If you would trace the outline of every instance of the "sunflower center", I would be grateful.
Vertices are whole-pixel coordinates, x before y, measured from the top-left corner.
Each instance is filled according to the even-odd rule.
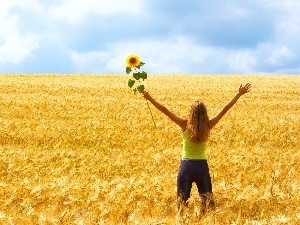
[[[131,64],[135,64],[137,62],[136,58],[132,57],[132,59],[131,57],[129,61]]]

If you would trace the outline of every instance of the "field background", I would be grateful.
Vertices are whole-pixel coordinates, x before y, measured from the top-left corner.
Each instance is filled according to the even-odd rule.
[[[0,83],[0,224],[182,224],[300,224],[300,146],[299,142],[300,128],[300,76],[212,75],[150,75],[145,85],[154,98],[182,117],[186,117],[192,101],[199,99],[206,103],[209,116],[213,116],[235,95],[240,84],[248,82],[252,84],[251,92],[242,97],[212,131],[207,151],[216,205],[216,210],[205,215],[200,214],[200,201],[194,185],[189,207],[182,215],[177,214],[176,193],[176,179],[181,156],[181,129],[150,105],[157,127],[155,128],[145,100],[140,94],[134,95],[127,85],[128,75],[1,75]]]

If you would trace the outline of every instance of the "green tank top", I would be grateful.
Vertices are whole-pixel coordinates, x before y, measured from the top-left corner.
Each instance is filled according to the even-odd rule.
[[[194,143],[189,140],[189,137],[187,129],[185,129],[185,130],[183,133],[183,151],[182,158],[185,159],[207,159],[206,152],[206,141],[198,144]]]

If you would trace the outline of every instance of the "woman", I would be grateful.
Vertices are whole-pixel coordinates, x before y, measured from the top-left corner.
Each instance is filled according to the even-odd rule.
[[[183,151],[182,158],[177,179],[177,195],[179,206],[182,204],[187,205],[191,190],[192,184],[194,181],[197,185],[199,196],[200,194],[204,213],[207,209],[211,209],[215,208],[212,193],[212,188],[211,179],[207,162],[206,149],[206,142],[209,136],[211,130],[225,114],[237,101],[240,97],[251,90],[251,84],[247,83],[245,86],[241,84],[237,93],[224,107],[224,108],[213,117],[209,119],[205,105],[199,101],[195,101],[191,106],[188,119],[181,118],[153,99],[147,91],[143,91],[143,97],[150,102],[159,110],[167,116],[174,122],[181,127],[183,134]]]

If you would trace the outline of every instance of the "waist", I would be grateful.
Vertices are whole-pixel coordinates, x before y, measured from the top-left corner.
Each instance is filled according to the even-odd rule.
[[[185,158],[180,159],[183,161],[207,161],[207,159],[195,159]]]
[[[183,149],[182,155],[182,159],[195,160],[206,160],[207,158],[205,149],[198,151],[200,150],[196,151],[188,151],[185,149]]]
[[[189,140],[184,140],[183,143],[183,147],[182,158],[185,159],[207,159],[206,152],[206,142],[198,143],[198,144],[190,142]]]

